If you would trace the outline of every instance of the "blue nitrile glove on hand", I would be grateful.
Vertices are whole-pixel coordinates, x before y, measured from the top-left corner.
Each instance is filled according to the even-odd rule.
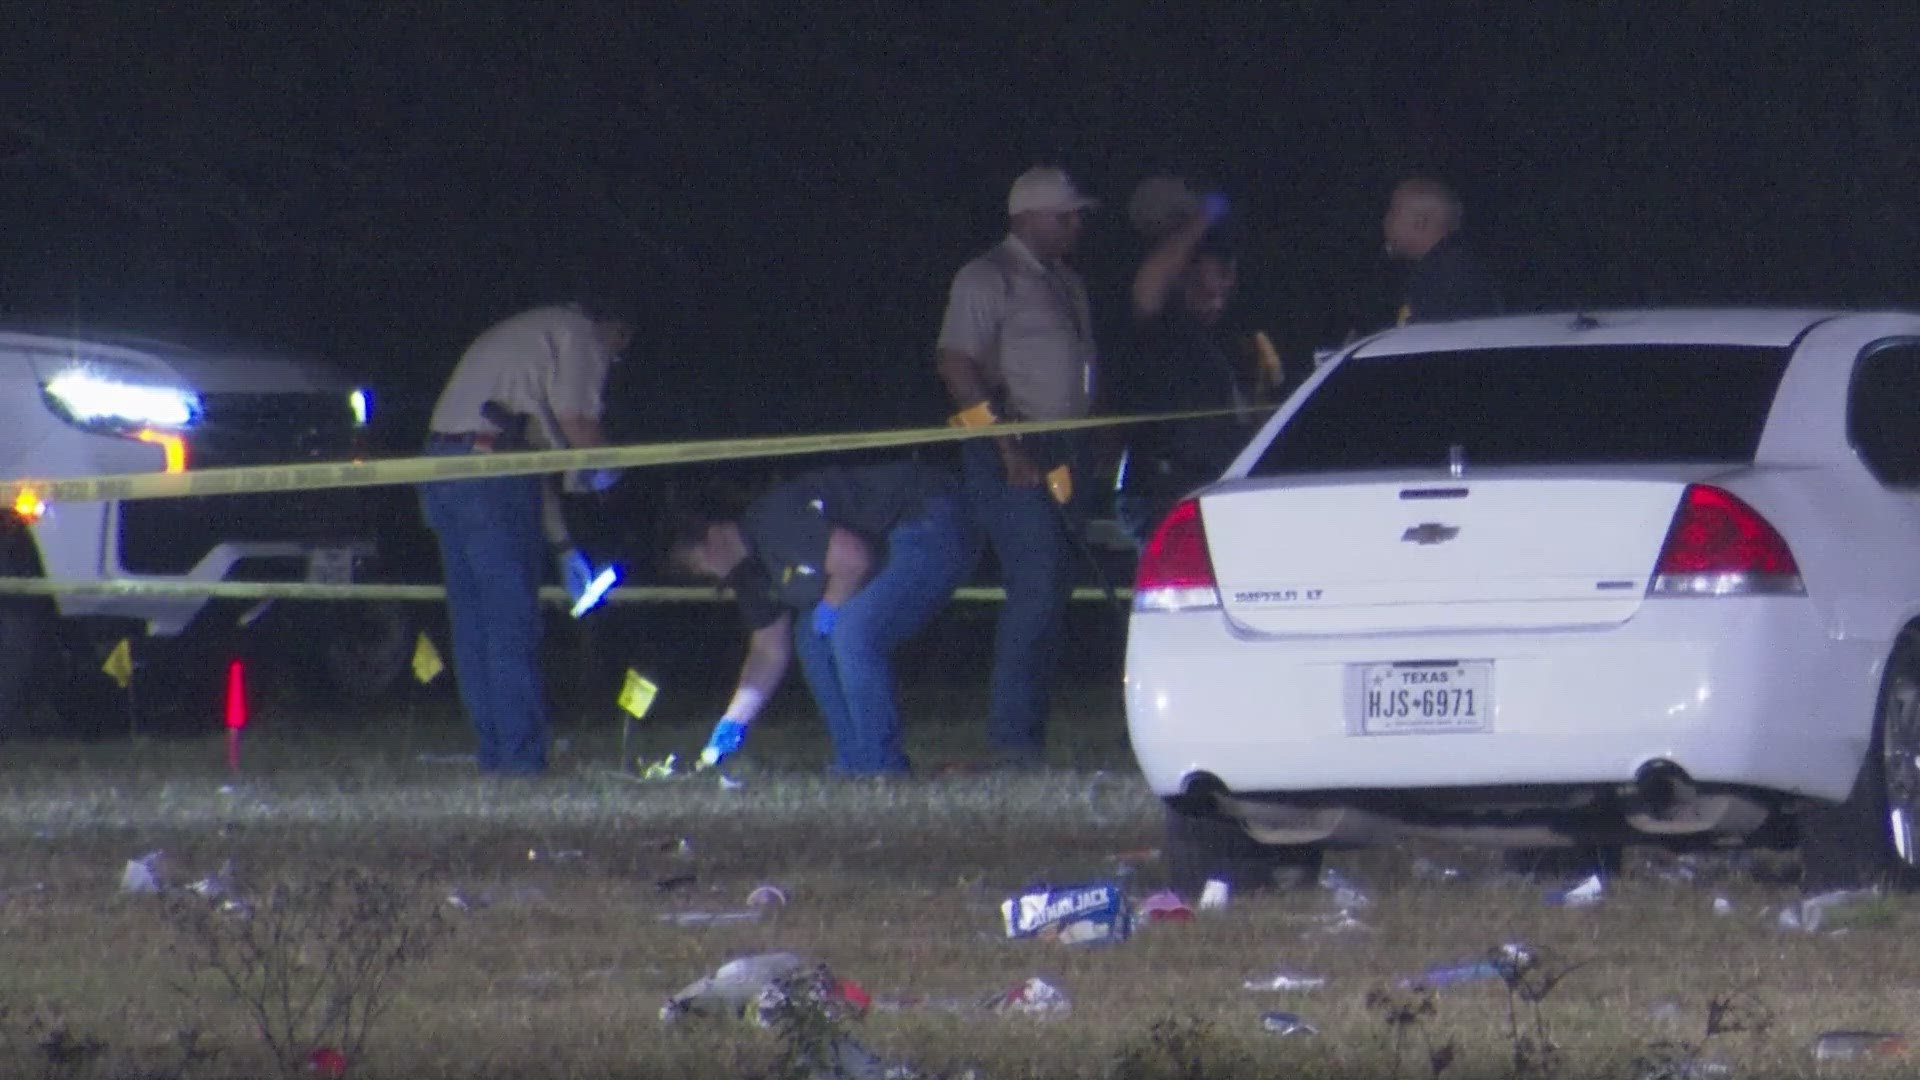
[[[824,637],[830,636],[840,614],[839,606],[820,601],[813,609],[811,622],[814,632],[818,635]]]
[[[557,555],[557,561],[561,582],[570,598],[577,603],[592,581],[594,573],[590,562],[578,548],[570,548]]]
[[[702,769],[716,766],[727,757],[739,751],[744,743],[748,728],[748,724],[735,719],[723,717],[715,726],[705,747],[700,754],[698,768]]]
[[[609,592],[620,580],[620,568],[615,564],[609,564],[594,575],[589,583],[578,594],[574,595],[570,615],[574,618],[578,619],[604,601]]]
[[[615,485],[622,476],[621,469],[587,469],[576,472],[575,479],[579,486],[593,493],[603,493]]]

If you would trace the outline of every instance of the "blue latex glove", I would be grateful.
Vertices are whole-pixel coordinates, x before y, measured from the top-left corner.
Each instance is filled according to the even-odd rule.
[[[569,614],[574,618],[578,619],[604,601],[609,591],[619,582],[621,574],[620,568],[614,564],[609,564],[595,575],[581,593],[574,596],[574,601]]]
[[[1227,216],[1229,209],[1229,204],[1225,195],[1218,192],[1211,192],[1201,199],[1201,214],[1209,226],[1217,224]]]
[[[705,747],[702,751],[699,760],[701,768],[713,767],[729,756],[739,751],[744,743],[748,728],[747,723],[724,716],[715,726]]]
[[[573,601],[578,602],[592,581],[594,572],[590,563],[582,552],[576,548],[570,548],[558,555],[557,560],[560,579],[569,596]]]
[[[840,607],[821,601],[813,609],[811,622],[814,632],[818,635],[823,637],[830,636],[840,614]]]
[[[586,469],[576,473],[579,484],[594,493],[603,493],[615,485],[622,475],[621,470],[615,469]]]

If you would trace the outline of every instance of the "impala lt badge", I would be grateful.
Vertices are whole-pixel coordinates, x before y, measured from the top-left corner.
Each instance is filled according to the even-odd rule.
[[[1459,527],[1433,522],[1428,522],[1407,528],[1400,538],[1404,542],[1410,542],[1424,546],[1437,544],[1452,540],[1459,535]]]

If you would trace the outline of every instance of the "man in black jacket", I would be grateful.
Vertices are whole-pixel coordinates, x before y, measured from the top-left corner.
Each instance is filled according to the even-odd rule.
[[[1221,326],[1237,284],[1238,258],[1222,227],[1227,214],[1226,198],[1216,193],[1197,200],[1189,220],[1160,234],[1136,272],[1132,293],[1134,336],[1113,395],[1123,412],[1216,411],[1223,415],[1141,426],[1130,433],[1116,479],[1115,517],[1137,544],[1143,544],[1176,501],[1192,489],[1216,479],[1251,438],[1266,410],[1255,407],[1259,388],[1236,362],[1228,335]]]
[[[1382,225],[1386,252],[1389,257],[1409,264],[1396,324],[1462,319],[1499,314],[1502,307],[1494,281],[1459,235],[1464,210],[1458,196],[1445,184],[1432,178],[1416,177],[1402,181],[1393,191]]]

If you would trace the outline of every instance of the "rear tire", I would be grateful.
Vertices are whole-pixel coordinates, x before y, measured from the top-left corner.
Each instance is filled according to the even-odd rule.
[[[325,670],[328,686],[351,704],[363,706],[384,699],[410,665],[413,645],[412,621],[399,601],[348,605],[338,621],[330,625],[325,647]]]
[[[1848,799],[1839,804],[1823,804],[1801,814],[1800,841],[1803,889],[1814,892],[1904,883],[1913,876],[1915,840],[1920,838],[1920,759],[1920,637],[1920,632],[1904,630],[1889,659],[1878,696],[1870,741]]]
[[[245,645],[245,652],[288,683],[311,691],[332,703],[360,709],[386,700],[412,659],[414,623],[402,602],[317,602],[289,604],[276,617],[263,641]]]
[[[1197,897],[1208,879],[1225,880],[1233,893],[1276,888],[1280,874],[1312,881],[1320,870],[1324,858],[1322,849],[1310,846],[1275,846],[1262,844],[1250,837],[1239,823],[1207,806],[1198,808],[1169,802],[1165,810],[1166,830],[1165,849],[1171,889],[1184,897]]]

